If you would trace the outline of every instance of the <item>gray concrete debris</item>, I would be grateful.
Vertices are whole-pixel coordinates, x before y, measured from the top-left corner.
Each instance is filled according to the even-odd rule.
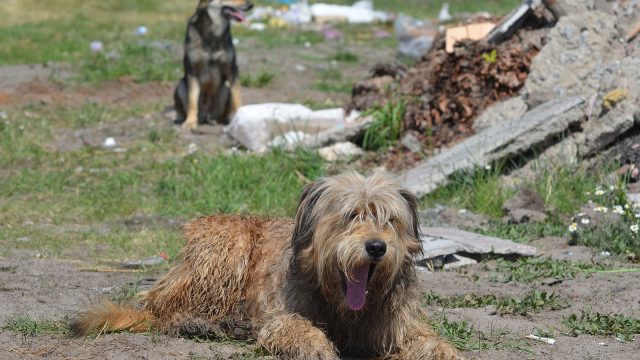
[[[429,227],[449,227],[465,229],[482,229],[486,228],[490,220],[485,216],[477,214],[465,209],[456,209],[438,205],[434,208],[419,211],[418,215],[420,220],[420,224]]]
[[[562,17],[548,35],[549,41],[538,55],[533,59],[530,72],[523,90],[523,95],[529,106],[533,106],[552,99],[575,95],[593,94],[599,87],[599,79],[593,76],[603,69],[609,61],[615,41],[620,36],[616,28],[616,17],[599,11],[591,11],[566,15]]]
[[[512,241],[449,228],[438,228],[422,227],[421,229],[423,244],[423,259],[430,259],[435,257],[461,253],[478,255],[479,256],[491,254],[501,255],[532,256],[536,255],[536,248],[532,246],[516,243]]]
[[[318,150],[319,155],[325,160],[330,162],[341,161],[346,161],[358,156],[362,155],[364,151],[356,145],[350,142],[339,142],[327,147],[322,148]]]
[[[501,123],[523,116],[527,112],[528,108],[524,100],[518,96],[494,104],[485,110],[474,120],[473,129],[477,133]]]
[[[403,136],[401,140],[401,144],[407,149],[412,152],[416,153],[421,151],[422,149],[422,145],[420,141],[415,135],[409,132]]]
[[[477,264],[477,261],[473,259],[458,255],[451,254],[445,257],[444,270],[450,270],[463,267]]]
[[[564,132],[572,125],[579,123],[584,117],[584,111],[581,106],[585,101],[579,97],[569,97],[550,101],[527,112],[524,116],[511,119],[507,122],[495,126],[468,138],[451,148],[443,151],[439,154],[424,161],[416,167],[401,174],[400,179],[404,185],[420,197],[433,191],[440,186],[445,185],[452,174],[463,171],[470,171],[477,167],[489,165],[494,161],[513,157],[520,154],[536,145]]]

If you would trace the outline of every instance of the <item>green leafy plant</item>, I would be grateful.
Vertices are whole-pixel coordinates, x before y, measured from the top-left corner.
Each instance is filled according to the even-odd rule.
[[[404,101],[400,100],[394,103],[390,102],[382,107],[377,107],[370,112],[374,119],[365,132],[363,142],[363,147],[368,150],[378,150],[393,145],[399,140],[401,133],[405,111],[405,105]]]
[[[482,58],[487,62],[491,64],[495,64],[497,60],[497,51],[496,49],[492,49],[492,51],[488,53],[484,53],[482,54]]]
[[[567,328],[572,336],[577,336],[583,334],[606,336],[614,335],[624,341],[632,341],[635,335],[640,333],[640,319],[627,317],[621,314],[602,314],[597,312],[585,311],[583,310],[580,315],[572,314],[564,319],[563,323]]]
[[[432,292],[424,294],[423,303],[426,305],[437,305],[449,308],[476,308],[491,305],[495,306],[497,311],[502,314],[509,314],[526,315],[529,313],[536,313],[545,309],[558,310],[569,307],[569,303],[556,294],[533,290],[520,299],[508,297],[499,298],[492,294],[486,295],[467,294],[462,296],[457,296],[443,297],[436,293]]]

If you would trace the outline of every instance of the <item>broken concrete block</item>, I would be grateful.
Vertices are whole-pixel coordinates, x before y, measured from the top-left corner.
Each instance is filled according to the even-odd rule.
[[[529,105],[533,106],[551,99],[574,95],[584,96],[595,92],[599,87],[599,80],[591,75],[594,71],[603,69],[612,53],[613,45],[619,35],[616,25],[616,17],[596,10],[587,12],[573,13],[562,17],[548,35],[548,42],[537,56],[533,59],[530,72],[523,90],[523,96]]]
[[[502,255],[535,256],[536,252],[536,248],[532,246],[516,243],[511,241],[450,228],[441,228],[421,227],[421,231],[423,243],[423,258],[426,259],[444,255],[461,253],[479,255],[493,254]]]
[[[476,260],[459,255],[452,254],[445,257],[445,260],[443,268],[445,270],[450,270],[463,267],[477,264]]]
[[[330,162],[341,161],[345,161],[360,155],[364,153],[364,151],[356,145],[350,142],[340,142],[333,145],[319,149],[318,152],[321,157],[325,160]]]
[[[502,101],[498,102],[486,109],[474,120],[473,127],[474,131],[477,133],[501,123],[512,119],[521,117],[527,112],[528,108],[523,98],[518,96]]]
[[[550,101],[529,111],[523,116],[495,126],[468,138],[451,148],[445,150],[400,175],[403,185],[421,197],[433,191],[440,186],[445,185],[452,174],[463,171],[470,171],[477,167],[483,167],[497,160],[509,158],[520,154],[530,149],[534,146],[562,133],[571,125],[579,123],[584,118],[584,110],[581,106],[585,101],[580,97],[570,97]]]

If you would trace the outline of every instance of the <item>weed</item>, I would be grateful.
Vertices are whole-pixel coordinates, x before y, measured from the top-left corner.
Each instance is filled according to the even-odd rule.
[[[262,88],[267,86],[272,83],[272,82],[275,77],[275,73],[268,71],[260,71],[254,76],[250,74],[240,76],[240,84],[245,87],[256,88]]]
[[[568,261],[555,260],[550,258],[523,258],[512,262],[501,259],[498,259],[496,270],[506,275],[501,281],[508,282],[514,281],[519,282],[531,282],[540,279],[548,278],[563,279],[568,279],[575,278],[577,274],[581,272],[588,273],[610,269],[610,265],[598,264],[594,264],[590,265],[581,263],[572,263]]]
[[[640,319],[632,318],[619,314],[602,314],[597,312],[585,311],[583,310],[580,315],[573,314],[563,319],[563,323],[567,328],[572,336],[577,336],[583,334],[587,334],[601,336],[607,336],[614,335],[623,341],[632,341],[635,334],[640,334]]]
[[[359,59],[358,55],[348,51],[340,51],[330,58],[330,60],[333,60],[341,62],[354,63],[358,63]]]
[[[442,316],[437,319],[430,319],[429,322],[433,329],[457,348],[464,351],[473,351],[495,349],[514,349],[522,351],[528,351],[525,344],[521,341],[515,341],[506,338],[507,332],[503,331],[499,331],[488,335],[482,332],[475,330],[466,320],[454,321],[449,321],[446,317]]]
[[[24,340],[29,337],[35,337],[41,334],[47,333],[54,334],[67,334],[69,331],[69,324],[65,321],[55,321],[53,320],[37,321],[26,315],[8,318],[6,324],[1,328],[21,334]]]
[[[363,147],[368,150],[377,150],[394,145],[400,138],[405,110],[405,105],[404,101],[400,100],[394,103],[390,102],[387,105],[373,109],[370,114],[375,118],[365,132],[363,140]]]
[[[529,241],[545,237],[563,237],[566,233],[566,226],[562,223],[554,219],[540,223],[533,223],[511,224],[498,220],[490,220],[489,225],[487,229],[469,229],[475,231],[484,235],[507,239],[517,242],[529,242]]]
[[[448,185],[441,187],[423,199],[423,204],[427,206],[432,206],[437,203],[442,203],[465,209],[497,218],[503,216],[502,207],[505,201],[511,197],[516,190],[504,189],[500,179],[504,166],[498,163],[488,167],[478,168],[473,171],[460,173],[455,174]]]
[[[497,53],[496,49],[493,49],[491,52],[482,54],[482,57],[484,61],[491,64],[495,64],[497,60]]]
[[[499,298],[494,295],[483,295],[469,294],[462,296],[457,296],[443,297],[436,293],[432,292],[425,294],[423,302],[426,305],[436,305],[449,308],[476,308],[491,305],[495,306],[497,311],[503,314],[509,314],[526,315],[530,313],[536,313],[546,309],[555,310],[559,310],[569,307],[569,303],[554,293],[549,294],[535,290],[526,294],[522,299],[518,299],[509,297],[503,298]]]

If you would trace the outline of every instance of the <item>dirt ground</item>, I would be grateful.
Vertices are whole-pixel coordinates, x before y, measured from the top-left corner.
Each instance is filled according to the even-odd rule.
[[[552,345],[524,339],[534,328],[561,327],[562,317],[589,308],[640,318],[640,290],[637,273],[596,274],[588,278],[581,276],[563,281],[553,286],[539,284],[497,283],[491,281],[493,262],[471,266],[465,270],[445,272],[418,271],[420,289],[425,292],[435,291],[443,295],[492,294],[499,296],[519,296],[534,288],[542,291],[555,292],[571,301],[572,307],[558,311],[545,311],[527,316],[497,315],[488,309],[440,309],[432,306],[427,309],[434,316],[442,312],[451,320],[464,319],[484,333],[506,330],[508,340],[522,342],[529,352],[510,349],[469,352],[465,355],[472,359],[639,359],[640,340],[623,343],[611,337],[580,336],[575,338],[555,331],[556,344]],[[164,109],[139,117],[126,118],[81,129],[57,129],[50,143],[46,144],[50,151],[64,153],[86,147],[98,147],[107,136],[116,136],[121,147],[148,136],[149,128],[171,131],[177,128],[172,123],[171,100],[173,83],[137,83],[127,78],[94,87],[60,81],[72,75],[71,70],[64,66],[0,66],[0,109],[31,104],[77,106],[90,102],[122,105],[149,102],[164,104]],[[36,320],[64,319],[71,316],[84,305],[100,297],[112,297],[117,290],[140,284],[137,288],[144,291],[163,271],[139,272],[97,272],[94,260],[85,258],[85,248],[68,249],[63,259],[41,257],[36,250],[10,248],[0,252],[0,324],[15,316],[27,315]],[[42,358],[89,359],[101,358],[108,359],[244,359],[269,358],[256,353],[252,345],[233,341],[199,341],[165,336],[161,334],[110,334],[88,339],[78,339],[60,335],[43,334],[33,337],[6,330],[0,330],[0,359],[38,359]],[[277,72],[274,83],[260,89],[243,89],[244,104],[268,101],[312,101],[345,104],[351,95],[343,93],[328,94],[310,89],[314,78],[294,68],[299,64],[293,53],[307,52],[322,57],[336,50],[332,46],[320,44],[310,50],[298,47],[265,53],[258,51],[240,53],[240,68],[260,64]],[[222,126],[203,126],[198,134],[179,134],[179,142],[184,146],[193,143],[208,153],[225,151],[237,145],[223,133]],[[541,239],[535,243],[545,254],[560,258],[588,260],[593,256],[588,248],[568,247],[561,239]],[[350,50],[358,54],[362,62],[348,77],[363,78],[374,63],[394,59],[394,49],[382,50],[356,46]],[[302,64],[308,69],[321,69],[328,64],[310,60]],[[177,224],[183,221],[170,219],[166,225],[177,232]]]

